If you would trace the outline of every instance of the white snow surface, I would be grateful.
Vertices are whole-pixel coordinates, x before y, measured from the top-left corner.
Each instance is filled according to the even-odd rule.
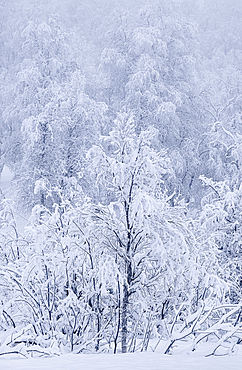
[[[137,370],[189,370],[242,370],[242,355],[222,357],[206,357],[195,355],[165,355],[158,352],[144,352],[146,353],[122,354],[89,354],[69,354],[58,357],[46,358],[18,359],[13,357],[9,358],[0,358],[0,370],[51,370],[53,369],[58,370]]]

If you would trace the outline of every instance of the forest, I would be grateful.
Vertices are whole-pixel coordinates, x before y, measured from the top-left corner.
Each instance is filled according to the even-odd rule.
[[[0,173],[8,169],[13,176],[8,189],[0,189],[0,355],[15,354],[24,357],[53,356],[65,353],[118,353],[154,351],[161,347],[164,354],[172,354],[180,348],[189,352],[203,351],[205,357],[234,354],[242,344],[242,24],[242,2],[235,0],[62,0],[1,0],[0,5]],[[21,217],[25,225],[18,225]]]

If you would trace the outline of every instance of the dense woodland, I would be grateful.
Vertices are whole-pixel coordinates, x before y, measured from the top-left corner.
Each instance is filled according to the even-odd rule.
[[[186,343],[187,351],[194,351],[206,342],[207,355],[231,354],[242,341],[242,91],[242,2],[235,0],[122,0],[71,0],[67,1],[3,0],[0,4],[0,170],[7,166],[13,174],[10,197],[1,192],[0,223],[0,354],[17,353],[23,356],[52,355],[72,351],[76,353],[127,352],[154,350],[162,343],[165,353],[172,353],[174,346]],[[18,230],[15,218],[16,211],[28,220],[24,230]]]

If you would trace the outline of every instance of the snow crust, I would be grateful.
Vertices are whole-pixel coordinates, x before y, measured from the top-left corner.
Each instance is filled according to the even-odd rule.
[[[9,358],[0,358],[0,369],[3,370],[64,370],[137,370],[189,370],[240,370],[242,366],[242,355],[230,357],[205,357],[194,355],[190,356],[186,355],[175,355],[171,356],[162,354],[158,352],[145,352],[147,353],[121,354],[114,355],[110,354],[101,354],[97,355],[93,354],[87,355],[80,355],[70,354],[52,358],[19,359]]]

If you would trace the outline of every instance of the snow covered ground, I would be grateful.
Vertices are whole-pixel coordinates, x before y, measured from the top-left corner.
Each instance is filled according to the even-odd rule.
[[[164,355],[158,352],[147,352],[145,353],[124,354],[111,355],[113,354],[87,355],[80,355],[70,354],[52,358],[24,359],[8,358],[0,358],[0,370],[51,370],[53,369],[58,370],[116,370],[180,370],[242,370],[242,355],[226,357],[203,357],[195,355],[173,355],[175,356]]]

